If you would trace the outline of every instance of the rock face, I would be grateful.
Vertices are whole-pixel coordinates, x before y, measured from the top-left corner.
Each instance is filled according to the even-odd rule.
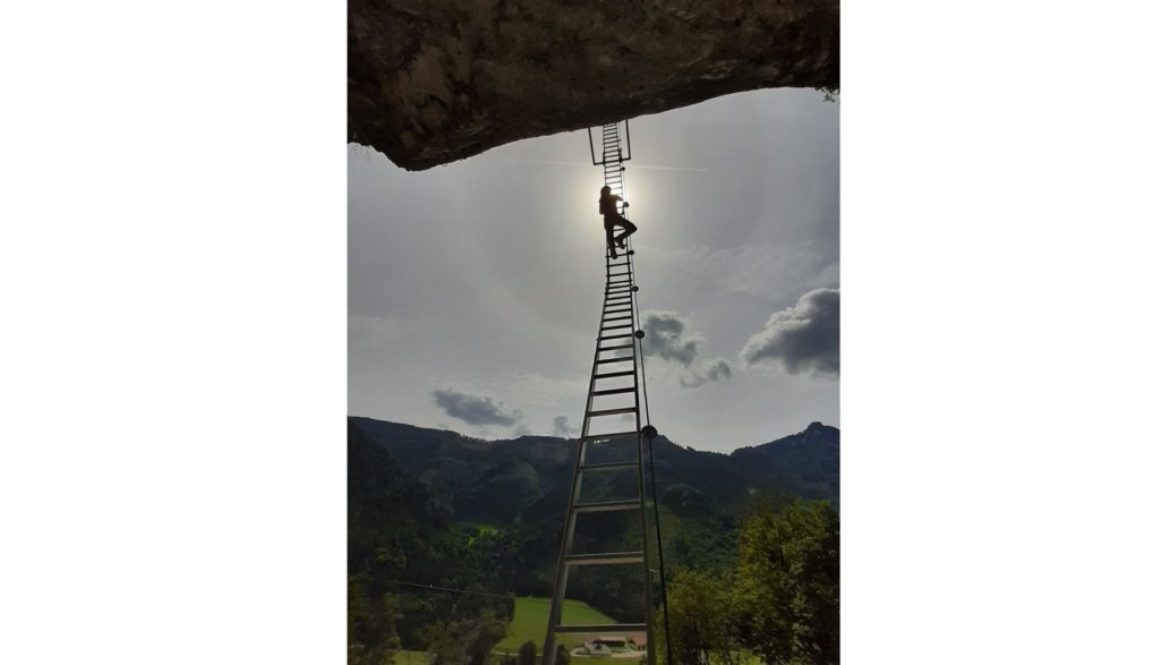
[[[377,148],[404,169],[419,170],[461,159],[515,140],[587,127],[696,103],[715,96],[762,87],[838,87],[839,77],[838,0],[349,0],[348,33],[348,140]]]

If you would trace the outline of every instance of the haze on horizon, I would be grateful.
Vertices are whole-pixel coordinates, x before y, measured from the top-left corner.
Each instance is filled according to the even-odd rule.
[[[398,168],[377,152],[355,144],[348,147],[348,414],[496,439],[527,434],[574,436],[581,424],[603,287],[603,232],[596,205],[602,172],[590,164],[587,133],[580,131],[521,141],[460,162],[417,173]],[[630,217],[641,229],[634,237],[641,313],[648,336],[645,361],[651,422],[674,443],[722,452],[767,442],[804,430],[812,420],[838,427],[839,322],[838,106],[814,90],[778,89],[741,93],[631,121],[633,159],[626,163],[626,198],[631,202]]]

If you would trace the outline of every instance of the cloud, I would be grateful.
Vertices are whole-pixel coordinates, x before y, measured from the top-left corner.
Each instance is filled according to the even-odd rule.
[[[780,363],[790,375],[805,372],[837,375],[839,371],[839,332],[840,294],[838,289],[815,289],[802,295],[794,306],[772,314],[762,330],[750,337],[740,353],[741,360],[747,365]]]
[[[689,367],[697,356],[699,344],[704,340],[700,337],[686,334],[687,321],[676,313],[668,311],[645,311],[642,315],[642,330],[646,333],[642,343],[643,353],[647,356],[655,356],[678,363],[685,367]]]
[[[452,417],[474,425],[498,425],[511,426],[522,420],[523,414],[518,410],[507,411],[502,402],[494,402],[490,397],[477,397],[450,389],[441,389],[430,392],[438,407]]]
[[[644,311],[641,318],[645,337],[642,344],[644,354],[677,363],[688,370],[679,379],[681,386],[685,388],[695,388],[710,382],[731,377],[733,369],[725,359],[719,357],[707,363],[698,363],[697,358],[704,339],[700,335],[689,333],[689,322],[674,311]]]
[[[553,422],[553,427],[550,435],[565,438],[572,438],[578,431],[578,430],[570,426],[567,421],[567,417],[563,415],[554,417]]]
[[[729,378],[732,376],[732,368],[724,358],[719,357],[701,369],[695,370],[686,374],[680,378],[680,385],[685,388],[693,388],[698,387],[706,383],[716,381],[720,379]]]
[[[687,278],[712,287],[717,292],[748,294],[769,302],[783,302],[811,289],[837,286],[839,278],[839,267],[835,234],[833,244],[808,241],[792,243],[750,242],[735,246],[709,246],[701,244],[685,244],[671,248],[650,249],[650,258]]]

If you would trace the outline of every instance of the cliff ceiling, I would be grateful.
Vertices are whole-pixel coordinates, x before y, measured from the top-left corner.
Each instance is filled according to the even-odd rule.
[[[512,141],[592,126],[691,104],[719,95],[766,87],[837,88],[839,81],[838,0],[350,0],[348,7],[348,140],[376,148],[404,169],[419,170],[461,159]]]

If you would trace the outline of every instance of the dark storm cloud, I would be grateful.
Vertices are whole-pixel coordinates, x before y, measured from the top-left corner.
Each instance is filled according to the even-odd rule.
[[[723,358],[719,357],[703,368],[693,371],[680,378],[680,385],[685,388],[693,388],[698,387],[706,383],[716,381],[720,379],[729,378],[732,376],[732,369],[728,362]]]
[[[839,374],[839,324],[840,298],[838,289],[816,289],[801,296],[795,305],[772,315],[761,331],[750,337],[739,355],[746,365],[780,362],[789,374],[805,372]]]
[[[574,436],[577,431],[568,424],[566,416],[561,415],[555,417],[553,420],[553,427],[550,433],[553,436],[568,438]]]
[[[514,425],[522,419],[522,414],[519,410],[507,411],[501,402],[494,402],[490,397],[478,397],[449,389],[441,389],[430,392],[438,407],[452,417],[474,425]]]
[[[699,344],[703,341],[700,337],[686,334],[687,321],[676,313],[667,311],[645,311],[642,316],[642,330],[646,333],[642,343],[643,353],[647,356],[655,356],[678,363],[685,367],[689,367],[697,356]]]

